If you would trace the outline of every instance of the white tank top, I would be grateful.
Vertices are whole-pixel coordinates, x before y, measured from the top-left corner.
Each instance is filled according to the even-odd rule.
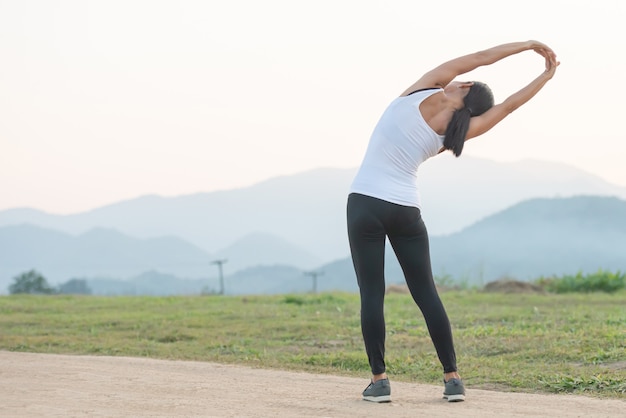
[[[421,102],[432,95],[442,91],[442,89],[428,89],[395,99],[387,108],[372,133],[369,144],[362,163],[350,188],[350,193],[358,193],[401,205],[420,207],[420,199],[417,187],[417,169],[422,162],[437,154],[443,145],[444,136],[438,135],[425,121],[419,109]]]

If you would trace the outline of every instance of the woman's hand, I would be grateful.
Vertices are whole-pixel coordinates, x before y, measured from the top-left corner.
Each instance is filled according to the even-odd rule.
[[[556,60],[556,56],[552,57],[546,57],[546,61],[545,66],[546,64],[545,74],[551,79],[554,75],[556,71],[556,69],[560,64],[560,62]]]
[[[554,51],[549,47],[545,44],[538,41],[529,41],[529,49],[533,50],[542,56],[547,59],[551,59],[556,62],[556,55]]]
[[[561,63],[557,60],[555,52],[549,47],[545,44],[538,41],[531,40],[529,43],[529,49],[533,50],[537,53],[545,58],[545,74],[550,79],[552,78],[557,68]]]
[[[467,139],[481,135],[486,132],[515,110],[527,102],[539,92],[543,87],[553,76],[560,63],[556,58],[554,51],[546,45],[536,41],[527,41],[529,42],[525,45],[527,50],[531,49],[543,56],[545,59],[545,70],[525,87],[510,96],[503,102],[494,106],[480,116],[472,117],[470,122],[470,126],[466,137]]]

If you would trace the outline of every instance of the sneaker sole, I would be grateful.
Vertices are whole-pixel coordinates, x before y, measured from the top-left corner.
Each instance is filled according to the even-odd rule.
[[[445,400],[446,398],[448,402],[460,402],[465,400],[465,395],[461,394],[456,394],[458,395],[444,395],[443,397]]]
[[[386,395],[382,396],[363,396],[363,400],[366,401],[374,402],[379,403],[384,403],[391,402],[391,396],[389,395]]]

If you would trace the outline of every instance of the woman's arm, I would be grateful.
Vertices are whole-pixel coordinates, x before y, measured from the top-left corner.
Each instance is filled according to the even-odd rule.
[[[515,110],[527,102],[538,93],[553,76],[560,63],[552,53],[546,57],[546,67],[545,71],[523,88],[510,96],[500,104],[494,106],[481,115],[471,118],[466,140],[480,135],[486,132]]]
[[[501,45],[453,59],[442,64],[425,74],[401,95],[405,95],[411,92],[422,88],[435,87],[444,87],[450,83],[457,76],[473,70],[481,66],[492,64],[509,56],[528,50],[533,50],[545,57],[556,59],[554,52],[546,45],[540,42],[531,40],[532,41],[510,43]]]

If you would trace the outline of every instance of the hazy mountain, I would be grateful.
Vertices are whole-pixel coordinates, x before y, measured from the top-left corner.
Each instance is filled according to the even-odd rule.
[[[199,279],[183,279],[171,274],[165,274],[154,271],[149,271],[128,279],[114,279],[102,277],[85,279],[93,295],[194,295],[219,293],[220,287],[218,277]],[[273,266],[260,266],[244,270],[225,276],[224,281],[225,295],[235,295],[299,293],[311,291],[312,286],[310,280],[298,269],[290,266],[277,265]]]
[[[73,234],[83,233],[95,227],[113,228],[134,237],[145,238],[173,235],[185,240],[211,253],[225,254],[227,248],[252,232],[267,233],[293,244],[319,260],[335,260],[348,255],[345,219],[346,194],[356,170],[326,168],[271,179],[246,188],[174,197],[145,196],[99,208],[88,212],[63,216],[47,214],[30,209],[13,209],[0,212],[0,226],[29,223]],[[612,185],[593,175],[566,165],[533,161],[525,161],[514,163],[500,163],[464,156],[458,159],[446,154],[427,161],[420,169],[419,181],[423,202],[423,215],[432,237],[456,232],[489,215],[527,199],[541,197],[564,197],[578,195],[602,195],[626,198],[626,188]]]
[[[431,255],[435,274],[471,284],[483,284],[505,276],[526,280],[545,276],[599,270],[626,271],[626,201],[615,197],[580,197],[528,200],[487,217],[457,233],[431,238]],[[160,295],[214,293],[220,290],[217,270],[208,264],[213,258],[194,246],[174,238],[135,240],[115,231],[98,229],[77,237],[28,225],[0,228],[0,269],[3,279],[36,267],[47,277],[55,284],[74,278],[85,279],[94,294],[137,294]],[[225,268],[225,294],[271,294],[308,292],[312,290],[312,278],[304,274],[304,270],[288,265],[275,264],[258,266],[237,271]],[[358,291],[350,257],[346,257],[317,267],[317,291]],[[247,251],[266,251],[258,248],[266,242],[287,245],[282,241],[263,234],[253,234],[250,239],[232,247]],[[386,255],[386,278],[388,284],[403,282],[403,275],[390,248]],[[290,254],[301,254],[299,250],[283,247]],[[7,265],[12,275],[6,275]]]
[[[301,270],[319,265],[321,261],[286,241],[266,233],[254,233],[247,235],[232,245],[211,256],[197,247],[175,237],[165,237],[146,239],[134,239],[111,229],[97,228],[77,236],[29,225],[0,227],[0,294],[5,291],[12,278],[25,271],[35,269],[44,275],[50,283],[57,284],[73,278],[87,278],[95,285],[94,294],[146,294],[199,293],[208,283],[191,282],[186,278],[210,277],[214,292],[220,289],[217,283],[218,270],[210,263],[217,259],[227,259],[224,268],[225,274],[232,275],[238,271],[247,269],[250,276],[250,266],[257,266],[263,271],[263,266],[288,265],[302,276]],[[279,278],[272,277],[270,289]],[[126,278],[154,269],[131,279]],[[282,275],[284,268],[275,274]]]
[[[225,294],[269,294],[300,293],[310,291],[312,287],[310,278],[304,275],[302,271],[291,266],[276,265],[274,266],[261,266],[255,267],[241,271],[229,276],[225,276]]]
[[[103,277],[89,278],[85,279],[93,295],[105,295],[109,296],[126,295],[152,295],[156,296],[179,295],[198,295],[204,293],[217,292],[216,280],[212,279],[183,279],[171,274],[167,274],[154,271],[149,271],[127,279],[115,279]]]
[[[214,268],[210,265],[211,257],[203,250],[176,237],[163,237],[147,239],[135,239],[111,229],[96,228],[77,236],[30,225],[0,227],[0,292],[4,292],[12,278],[25,271],[35,269],[44,275],[52,285],[77,277],[105,275],[111,277],[126,277],[155,269],[166,272],[174,272],[179,275],[195,277],[205,275]]]
[[[132,236],[144,238],[165,235],[176,235],[213,253],[232,245],[241,238],[256,231],[270,233],[295,244],[322,260],[347,254],[344,217],[347,186],[353,174],[353,170],[321,169],[293,176],[280,177],[246,188],[168,198],[147,196],[107,206],[88,212],[67,216],[47,215],[37,211],[16,209],[0,212],[0,226],[21,223],[30,223],[72,234],[78,234],[97,226],[116,229]]]
[[[275,265],[277,264],[288,265],[303,269],[307,269],[312,268],[322,263],[323,261],[295,245],[288,242],[271,234],[259,232],[255,232],[247,235],[237,241],[233,244],[213,254],[214,259],[224,259],[229,260],[224,264],[224,268],[231,272],[235,272],[250,267],[265,265]]]
[[[542,276],[573,274],[580,271],[590,273],[602,269],[613,271],[626,271],[626,201],[608,197],[575,197],[552,199],[531,199],[488,217],[461,231],[447,236],[431,237],[431,254],[434,274],[441,276],[449,276],[456,281],[463,281],[473,284],[483,284],[505,276],[523,280],[532,280]],[[356,280],[350,259],[346,258],[320,267],[325,273],[326,287],[356,290]],[[404,282],[403,275],[390,247],[386,251],[386,273],[387,283]]]
[[[423,202],[422,211],[431,236],[448,234],[459,231],[485,217],[524,201],[535,198],[559,198],[584,195],[595,196],[612,196],[626,199],[626,187],[617,186],[587,172],[565,164],[532,160],[504,163],[464,156],[456,158],[449,153],[429,160],[420,168],[419,181]]]
[[[558,199],[535,199],[524,202],[487,218],[456,234],[446,237],[437,237],[432,240],[433,268],[435,272],[473,281],[490,281],[503,276],[510,276],[521,279],[532,279],[544,275],[584,272],[593,272],[601,269],[626,271],[626,201],[608,197],[574,197]]]
[[[582,271],[590,273],[602,268],[610,271],[626,271],[626,201],[617,198],[585,196],[581,197],[546,199],[534,199],[520,203],[490,216],[459,232],[447,236],[431,237],[431,253],[434,273],[439,276],[449,276],[453,281],[474,284],[483,284],[505,276],[523,280],[533,280],[541,276],[572,274]],[[300,270],[284,266],[265,266],[238,272],[225,278],[228,294],[308,292],[312,289],[311,279]],[[341,290],[346,291],[358,291],[351,258],[343,258],[316,268],[321,274],[317,279],[317,291]],[[392,251],[389,247],[386,254],[386,278],[388,284],[403,282],[404,277]]]

